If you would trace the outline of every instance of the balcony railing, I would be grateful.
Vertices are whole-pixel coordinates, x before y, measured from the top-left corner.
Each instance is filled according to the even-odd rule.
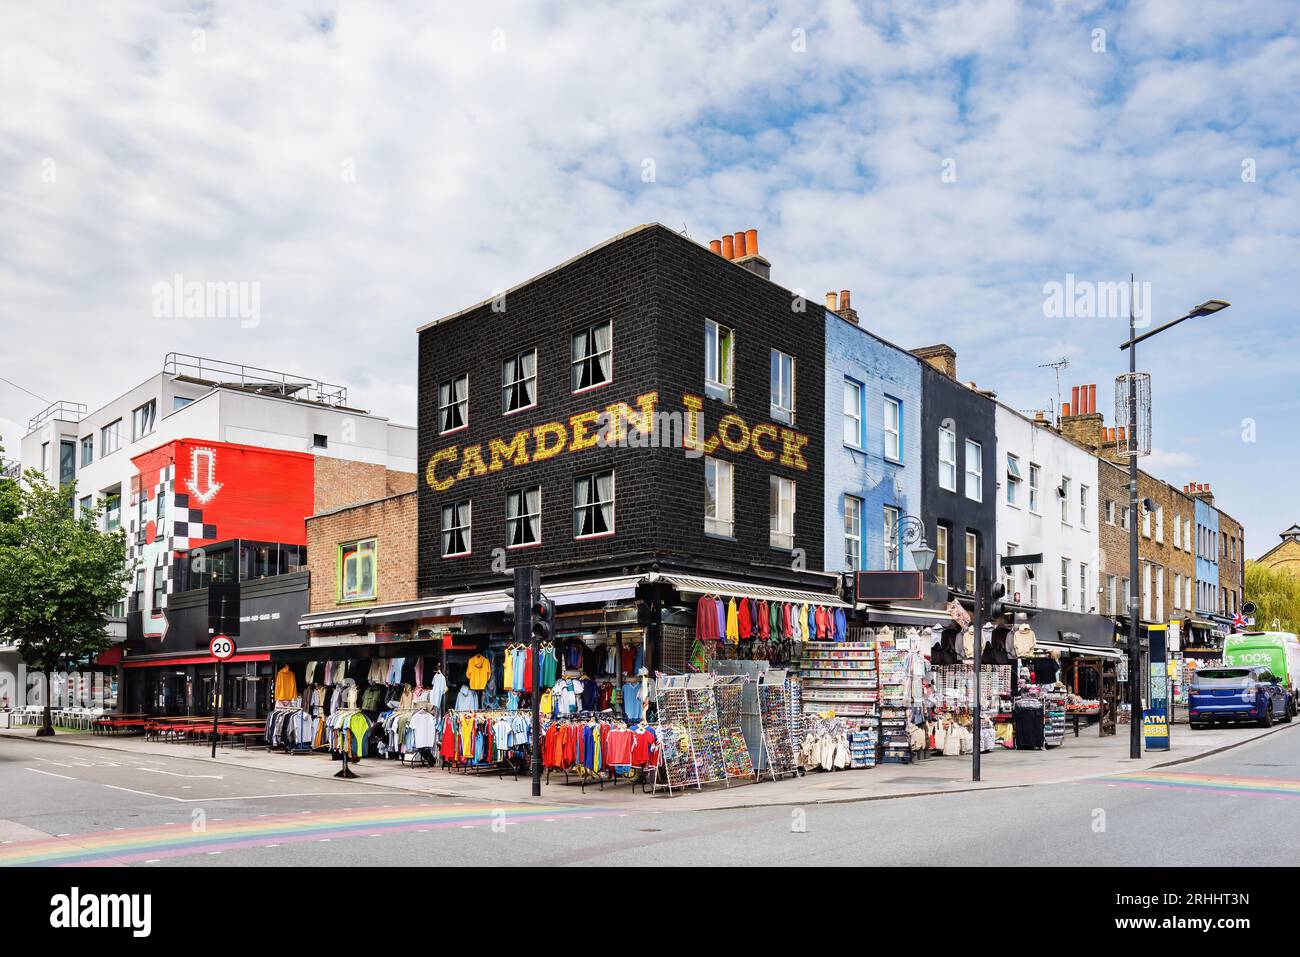
[[[347,388],[318,380],[283,372],[173,352],[164,357],[164,374],[190,378],[215,385],[235,387],[263,394],[274,395],[338,407],[347,406]]]
[[[77,403],[61,400],[51,404],[29,420],[27,435],[38,429],[48,421],[57,420],[78,422],[88,414],[88,407],[83,403]]]

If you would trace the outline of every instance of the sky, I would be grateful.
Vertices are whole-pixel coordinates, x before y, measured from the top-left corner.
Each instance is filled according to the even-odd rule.
[[[1052,310],[1052,284],[1079,290],[1138,277],[1148,323],[1159,324],[1212,297],[1231,301],[1231,309],[1166,331],[1139,350],[1139,368],[1152,373],[1154,450],[1142,467],[1172,483],[1210,482],[1221,507],[1245,523],[1248,555],[1262,554],[1300,515],[1293,479],[1300,473],[1300,330],[1294,317],[1300,257],[1300,4],[1227,0],[827,2],[369,3],[324,0],[87,3],[44,0],[0,4],[0,428],[11,455],[30,417],[55,399],[101,405],[160,369],[170,351],[259,365],[349,386],[351,404],[415,424],[416,327],[493,295],[639,223],[659,222],[701,241],[756,227],[775,282],[820,300],[827,290],[849,289],[865,326],[908,349],[943,341],[957,349],[959,374],[1023,411],[1057,406],[1055,360],[1068,359],[1060,387],[1093,383],[1110,426],[1115,376],[1125,370],[1126,311],[1107,307]],[[161,292],[176,281],[236,285],[246,307],[189,314]]]

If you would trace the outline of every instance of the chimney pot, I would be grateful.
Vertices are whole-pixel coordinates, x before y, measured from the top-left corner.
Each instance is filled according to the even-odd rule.
[[[825,301],[826,309],[832,312],[837,312],[838,310],[837,294],[833,291],[828,291],[825,295]]]
[[[1082,411],[1082,407],[1080,403],[1080,387],[1076,385],[1072,387],[1070,407],[1076,414],[1080,414]]]
[[[1096,413],[1096,398],[1097,388],[1096,384],[1091,384],[1089,387],[1089,411],[1092,415]]]
[[[1069,418],[1071,414],[1071,403],[1065,402],[1062,406],[1061,418]],[[1077,394],[1077,388],[1076,390],[1076,396]]]
[[[1126,431],[1125,427],[1118,427],[1117,432],[1118,436],[1117,441],[1120,443],[1124,443],[1126,440]]]
[[[758,237],[758,231],[754,228],[746,230],[746,248],[749,255],[753,256],[759,254]]]
[[[720,256],[722,255],[722,244],[720,239],[716,239],[709,242],[709,246],[711,251]]]
[[[747,255],[746,248],[746,234],[742,231],[737,231],[734,235],[734,253],[736,258],[742,258]]]
[[[841,290],[840,295],[840,308],[846,310],[850,308],[850,290]]]
[[[722,254],[725,259],[730,260],[734,259],[734,243],[733,236],[729,234],[723,236],[721,241],[722,245]]]

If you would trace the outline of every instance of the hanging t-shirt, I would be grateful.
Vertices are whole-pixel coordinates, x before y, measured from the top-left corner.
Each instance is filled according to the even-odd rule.
[[[622,694],[622,702],[625,715],[631,721],[640,721],[642,716],[642,704],[640,699],[641,683],[639,680],[634,682],[630,681],[623,685]]]

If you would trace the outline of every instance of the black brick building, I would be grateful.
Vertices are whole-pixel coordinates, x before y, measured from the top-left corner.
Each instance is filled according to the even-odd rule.
[[[804,587],[824,587],[823,553],[824,325],[819,308],[805,312],[796,296],[757,273],[657,224],[626,232],[493,299],[425,326],[419,332],[419,584],[422,597],[504,585],[510,566],[539,565],[547,579],[644,572],[657,566]],[[728,535],[724,514],[706,534],[706,456],[732,466],[735,521]],[[769,510],[774,477],[794,482],[793,540],[771,541]],[[706,322],[724,327],[713,334],[714,354],[734,364],[731,402],[706,396]],[[793,359],[793,413],[788,423],[772,418],[773,349]],[[612,484],[613,512],[590,501],[608,499]],[[715,346],[730,331],[729,349]]]

